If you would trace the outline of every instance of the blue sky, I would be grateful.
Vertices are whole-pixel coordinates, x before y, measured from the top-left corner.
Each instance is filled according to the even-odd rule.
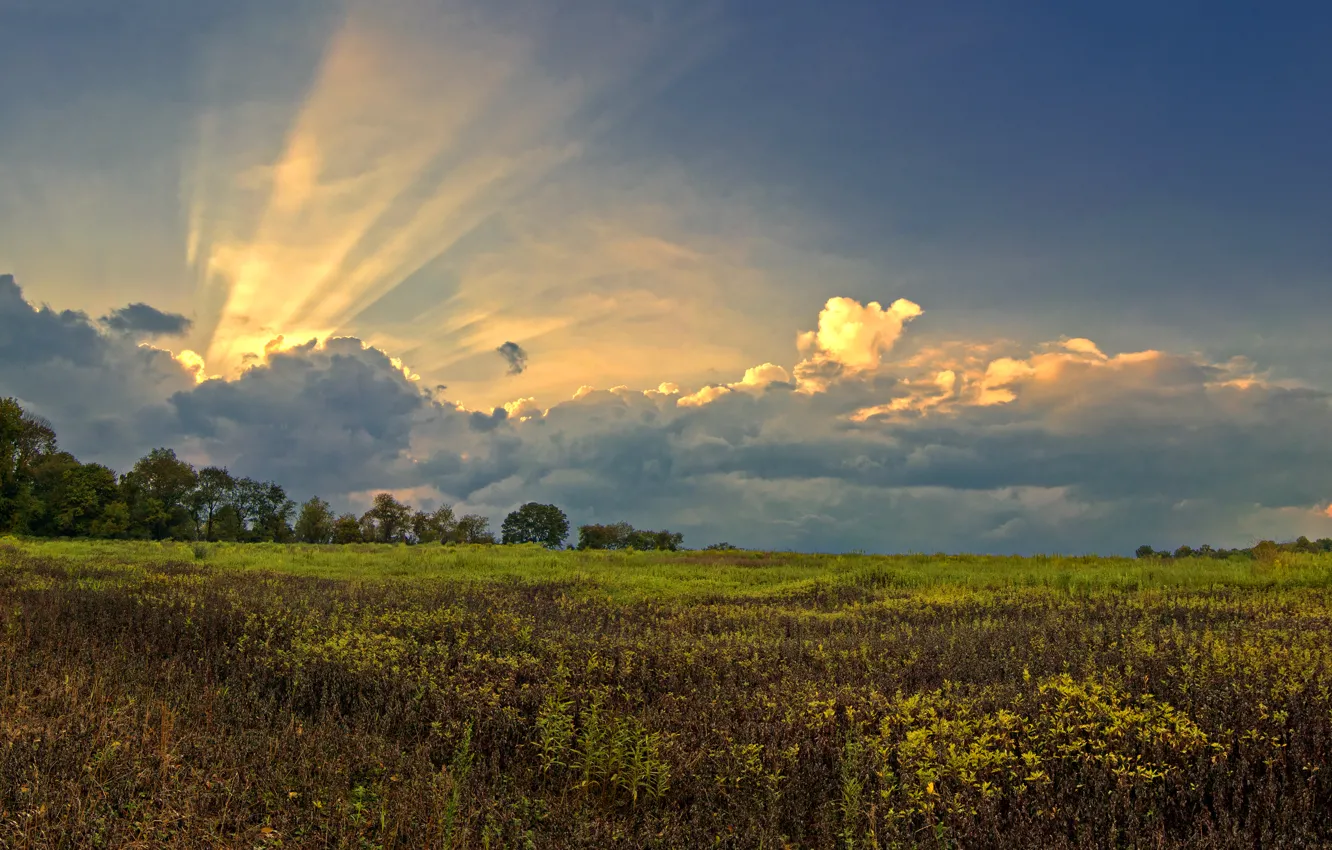
[[[353,442],[411,434],[370,454],[397,459],[328,497],[351,504],[378,486],[501,513],[525,495],[572,499],[575,518],[616,519],[608,476],[638,464],[624,487],[649,487],[633,520],[797,548],[1032,548],[1126,547],[1149,529],[1162,539],[1330,530],[1326,493],[1225,461],[1246,427],[1269,437],[1253,454],[1307,467],[1320,456],[1276,421],[1295,408],[1322,422],[1332,384],[1332,240],[1330,11],[1313,3],[1035,4],[931,3],[577,2],[197,3],[10,0],[0,5],[0,272],[16,276],[12,322],[40,322],[39,304],[87,313],[108,364],[150,383],[95,412],[0,365],[0,387],[53,417],[127,423],[165,409],[191,413],[156,436],[181,442],[201,462],[260,463],[219,439],[203,401],[275,382],[280,352],[317,372],[347,364],[301,342],[354,336],[425,400],[407,424],[344,423]],[[615,463],[570,450],[602,426],[584,407],[621,385],[654,405],[657,426],[669,420],[670,463],[639,430]],[[187,379],[142,376],[117,330],[95,319],[135,302],[192,320],[177,338],[151,340]],[[1197,492],[1176,492],[1148,476],[1127,489],[1104,486],[1096,464],[1158,456],[1179,427],[1196,428]],[[1020,476],[985,457],[1001,409],[1032,431],[1032,458],[1056,457],[1047,476]],[[927,527],[914,538],[865,530],[864,501],[939,514],[952,499],[971,518]],[[938,474],[851,480],[834,471],[890,462],[856,442],[874,423],[880,448],[925,441],[915,461]],[[1112,450],[1088,417],[1098,392],[1120,398],[1143,442]],[[69,422],[71,449],[123,464],[151,446],[115,428],[83,435]],[[755,445],[823,447],[838,461],[794,472]],[[692,427],[736,454],[690,480]],[[509,405],[504,426],[459,437],[441,422]],[[531,450],[526,466],[467,470],[507,440]],[[862,311],[900,298],[924,310],[903,320]],[[1162,398],[1186,399],[1205,420],[1181,426]],[[508,341],[524,349],[527,367],[514,375],[497,349]],[[337,485],[284,466],[294,491]],[[1227,482],[1201,474],[1216,464],[1238,467]],[[717,514],[704,494],[724,492],[730,511]],[[860,339],[842,321],[881,330]],[[1148,504],[1175,511],[1147,523]],[[722,413],[752,420],[731,432]],[[828,323],[826,339],[796,341]]]

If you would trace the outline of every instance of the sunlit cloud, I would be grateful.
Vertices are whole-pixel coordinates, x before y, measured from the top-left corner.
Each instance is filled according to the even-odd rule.
[[[349,330],[361,313],[433,260],[455,248],[495,214],[509,208],[558,167],[575,159],[616,105],[628,102],[654,62],[662,72],[662,56],[688,54],[672,43],[694,18],[687,3],[678,17],[636,19],[631,12],[598,3],[583,4],[575,11],[616,30],[617,39],[596,40],[591,32],[587,49],[556,67],[543,51],[554,11],[535,4],[521,20],[463,1],[428,6],[407,0],[354,0],[327,46],[306,97],[293,116],[276,161],[248,166],[222,178],[207,174],[217,142],[206,137],[199,145],[202,173],[193,175],[187,254],[219,308],[207,345],[207,360],[221,369],[235,370],[277,334],[307,340]],[[402,349],[420,343],[423,330],[476,336],[470,343],[493,350],[499,341],[524,340],[567,323],[567,319],[521,326],[494,320],[486,306],[448,289],[437,292],[432,302],[449,315],[442,328],[422,329],[402,340]],[[200,125],[203,136],[220,133],[225,116],[209,113]],[[257,190],[260,203],[245,203]],[[234,192],[215,191],[229,182]]]

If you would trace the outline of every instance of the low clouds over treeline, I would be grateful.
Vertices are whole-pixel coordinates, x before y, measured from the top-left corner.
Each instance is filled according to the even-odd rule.
[[[1274,383],[1243,362],[1218,363],[1157,351],[1105,355],[1088,339],[1068,339],[1020,352],[966,340],[893,357],[899,338],[921,310],[905,300],[886,307],[832,298],[812,331],[798,339],[790,367],[768,363],[713,387],[679,388],[668,381],[651,390],[585,388],[563,402],[525,399],[492,411],[467,410],[431,395],[386,353],[348,337],[273,351],[238,376],[195,383],[195,369],[145,342],[173,328],[156,309],[117,311],[99,323],[81,313],[33,306],[11,278],[0,278],[0,391],[49,419],[75,455],[123,469],[153,446],[168,445],[197,464],[223,464],[240,474],[281,481],[295,498],[320,493],[339,507],[364,507],[370,492],[390,489],[421,505],[454,503],[496,518],[530,500],[561,504],[576,523],[620,520],[678,528],[694,540],[725,539],[741,545],[815,550],[1090,551],[1129,553],[1142,542],[1247,545],[1262,537],[1328,536],[1332,417],[1328,392]]]

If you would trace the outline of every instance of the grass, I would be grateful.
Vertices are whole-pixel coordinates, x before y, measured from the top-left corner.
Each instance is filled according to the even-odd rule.
[[[552,553],[528,547],[340,547],[10,540],[0,540],[0,847],[838,847],[1328,846],[1332,837],[1332,689],[1332,556],[1283,554],[1272,560],[810,556],[760,552]]]
[[[289,575],[353,581],[434,580],[484,585],[502,581],[528,584],[569,583],[581,592],[603,594],[620,603],[652,599],[769,598],[843,586],[889,587],[922,591],[930,589],[991,591],[996,589],[1045,587],[1071,591],[1234,588],[1326,588],[1332,586],[1332,558],[1324,554],[1284,554],[1273,564],[1242,558],[1227,559],[1197,558],[1164,561],[1090,556],[828,555],[748,551],[630,552],[551,552],[535,546],[419,546],[366,544],[349,546],[105,541],[101,540],[23,541],[22,551],[38,557],[74,563],[93,561],[145,566],[185,562],[203,563],[217,571],[268,571]]]

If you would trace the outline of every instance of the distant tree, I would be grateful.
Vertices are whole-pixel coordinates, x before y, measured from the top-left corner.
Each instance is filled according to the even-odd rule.
[[[503,522],[501,528],[502,540],[503,544],[538,543],[550,549],[560,548],[569,533],[569,520],[561,509],[553,505],[529,502],[509,514]]]
[[[334,535],[334,525],[335,519],[329,503],[316,496],[311,498],[301,506],[301,511],[294,528],[294,535],[297,541],[307,543],[324,544],[332,542]]]
[[[90,524],[89,530],[90,536],[102,538],[122,538],[129,535],[131,524],[131,516],[129,506],[123,501],[118,499],[108,503],[100,516]]]
[[[455,524],[451,542],[478,544],[492,544],[496,543],[495,535],[489,530],[489,521],[486,517],[475,514],[467,514],[457,520]]]
[[[291,518],[296,508],[295,503],[288,498],[283,487],[275,482],[265,482],[255,505],[256,510],[252,520],[251,538],[259,541],[272,542],[288,542],[292,537]]]
[[[268,485],[264,482],[248,477],[237,478],[231,493],[230,505],[236,512],[241,528],[240,540],[250,539],[254,521],[264,512],[269,497]]]
[[[57,445],[55,432],[47,422],[27,412],[12,398],[2,398],[0,402],[0,530],[24,531],[29,521],[41,513],[41,507],[36,502],[33,492],[35,467],[41,459],[56,452]]]
[[[154,539],[176,538],[189,539],[194,535],[194,518],[187,505],[187,499],[196,486],[196,473],[190,464],[178,458],[172,449],[158,448],[139,460],[122,483],[122,490],[130,507],[132,531]]]
[[[335,520],[333,526],[333,544],[344,544],[359,543],[363,541],[362,529],[358,517],[350,513],[344,513]]]
[[[704,547],[704,551],[743,551],[741,547],[735,546],[727,542],[717,542],[719,543],[710,544]]]
[[[98,464],[81,464],[71,455],[60,451],[45,458],[35,467],[35,484],[34,493],[41,510],[32,530],[36,533],[51,536],[89,536],[94,534],[94,525],[104,517],[109,505],[116,501],[119,491],[117,478],[113,470]]]
[[[641,551],[654,550],[664,550],[675,551],[681,548],[683,541],[683,534],[666,531],[635,530],[628,536],[628,547]]]
[[[1269,562],[1275,560],[1280,550],[1279,546],[1275,541],[1269,540],[1262,540],[1250,550],[1253,557],[1262,562]]]
[[[1321,550],[1319,546],[1305,536],[1301,535],[1290,545],[1294,551],[1302,553],[1315,553]]]
[[[372,506],[361,518],[362,532],[367,541],[386,543],[402,542],[410,530],[413,513],[411,507],[398,501],[391,493],[383,492],[375,495]]]
[[[580,526],[577,548],[581,550],[616,550],[626,548],[629,544],[629,536],[635,532],[633,528],[627,521],[611,524],[589,524]]]
[[[631,548],[639,550],[678,550],[683,545],[683,534],[666,531],[656,531],[633,528],[627,521],[608,525],[585,525],[579,527],[579,541],[577,545],[579,549],[593,549],[614,550]]]
[[[213,528],[215,540],[226,542],[239,542],[247,540],[249,533],[246,528],[239,512],[234,504],[226,504],[219,509],[214,518]]]
[[[1181,558],[1188,558],[1193,556],[1194,554],[1193,550],[1188,545],[1182,545],[1176,549],[1173,556],[1178,559]]]
[[[199,470],[196,485],[191,495],[191,506],[195,511],[196,521],[200,528],[200,538],[209,541],[215,541],[214,521],[217,512],[231,501],[233,491],[236,486],[236,481],[226,468],[210,466]]]
[[[419,544],[438,543],[449,539],[453,533],[456,525],[453,509],[448,505],[444,505],[432,512],[417,511],[412,517],[411,524],[411,535],[414,541]]]
[[[1152,558],[1156,554],[1153,548],[1149,545],[1144,545],[1137,548],[1135,552],[1136,557],[1140,559]]]

